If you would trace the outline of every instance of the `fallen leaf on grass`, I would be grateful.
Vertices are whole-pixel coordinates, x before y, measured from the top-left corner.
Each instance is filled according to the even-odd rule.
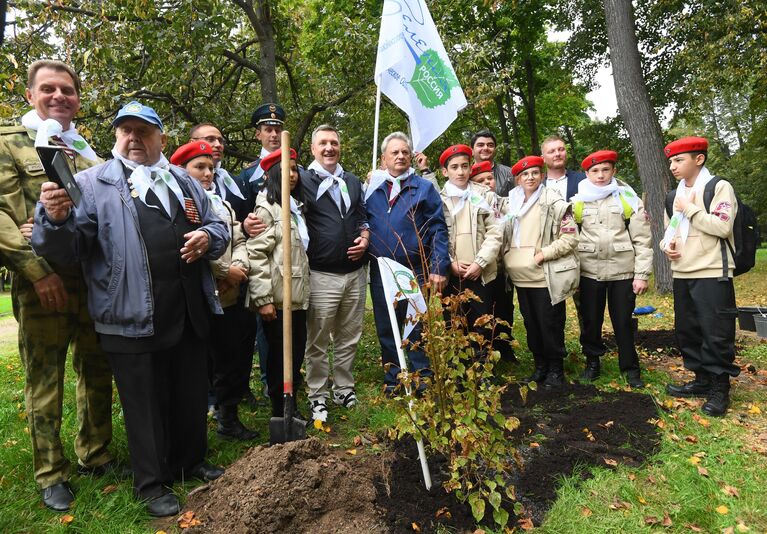
[[[725,505],[720,505],[715,509],[717,513],[719,513],[721,515],[725,515],[729,513],[729,508]]]
[[[162,530],[160,530],[155,533],[156,534],[167,534],[166,531]]]
[[[739,490],[736,488],[732,486],[728,485],[724,485],[722,489],[723,493],[730,496],[737,497],[739,498]]]
[[[322,430],[323,428],[323,424],[321,420],[317,419],[315,419],[313,424],[314,428],[318,430]]]
[[[639,495],[638,500],[640,503],[641,504],[646,505],[647,503],[646,499],[644,499],[641,495],[640,497]]]
[[[608,458],[604,458],[606,459],[603,459],[604,463],[610,466],[616,467],[617,465],[618,464],[616,460]]]
[[[529,444],[530,448],[536,448],[540,447],[539,443],[536,442],[532,442]]]
[[[412,522],[411,525],[412,530],[416,532],[421,532],[421,529],[417,522]]]
[[[701,460],[700,457],[695,456],[691,456],[688,460],[691,464],[695,465],[699,464]]]
[[[533,521],[529,518],[525,517],[526,518],[521,518],[517,521],[519,525],[522,530],[530,530],[534,529]]]
[[[635,481],[636,477],[637,476],[633,473],[629,473],[628,476],[629,480],[634,481]]]
[[[710,476],[706,468],[699,466],[697,466],[697,470],[700,475],[706,477]]]
[[[685,524],[685,527],[694,532],[703,532],[703,529],[694,524]]]
[[[593,514],[592,510],[587,507],[584,507],[581,512],[581,514],[585,517],[589,517]]]
[[[486,534],[486,531],[482,529],[477,529],[472,533],[475,534]]]
[[[647,525],[656,525],[660,523],[660,519],[656,517],[652,516],[646,516],[644,519],[644,523]]]
[[[668,512],[664,512],[664,517],[662,523],[661,521],[661,525],[665,527],[669,527],[672,526],[672,521],[669,516]]]
[[[118,485],[110,484],[103,488],[102,493],[102,494],[106,495],[110,494],[114,492],[118,489]]]
[[[633,507],[630,503],[623,501],[618,501],[616,498],[608,507],[609,509],[614,510],[618,510],[622,509],[629,510]]]
[[[185,529],[201,525],[201,521],[195,517],[195,512],[190,510],[184,513],[179,517],[177,521],[179,528]]]
[[[73,517],[70,513],[65,515],[61,516],[59,520],[61,524],[68,524],[72,522],[74,519],[74,515]]]
[[[340,418],[340,420],[345,421],[349,420],[348,419],[348,416],[344,415],[343,414]]]
[[[703,426],[707,428],[710,427],[711,423],[705,418],[697,414],[693,414],[693,419]]]
[[[444,518],[449,519],[453,516],[447,507],[442,507],[444,508],[441,508],[436,512],[435,517],[437,518],[446,517]]]
[[[749,406],[748,413],[753,415],[757,415],[761,414],[761,410],[758,405],[753,405]]]
[[[361,446],[362,442],[362,440],[361,436],[355,436],[354,440],[353,441],[354,445],[358,447]]]
[[[722,534],[734,534],[734,527],[730,526],[722,530]]]
[[[685,441],[690,442],[688,443],[696,444],[698,441],[697,437],[693,435],[687,435],[689,436],[685,436]]]
[[[737,523],[736,530],[739,532],[749,532],[751,528],[747,526],[742,520],[738,520],[738,525]]]
[[[356,449],[349,449],[345,451],[348,453],[346,454],[354,455],[358,454]]]

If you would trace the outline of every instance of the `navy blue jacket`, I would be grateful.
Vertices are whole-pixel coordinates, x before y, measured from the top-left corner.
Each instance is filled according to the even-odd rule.
[[[450,263],[448,248],[448,233],[439,193],[431,183],[418,175],[411,175],[402,184],[400,193],[390,208],[388,200],[389,190],[386,182],[382,183],[367,199],[366,204],[371,239],[369,253],[376,257],[382,256],[390,258],[412,269],[419,279],[423,279],[425,266],[430,274],[447,275]],[[427,265],[423,265],[420,253],[422,245]]]
[[[578,185],[580,181],[586,178],[585,173],[578,171],[568,169],[566,170],[567,184],[567,197],[565,200],[569,202],[572,196],[574,196],[578,191]]]

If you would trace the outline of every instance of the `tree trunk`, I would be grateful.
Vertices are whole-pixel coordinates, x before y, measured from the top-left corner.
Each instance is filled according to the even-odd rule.
[[[526,101],[527,111],[528,127],[531,143],[531,150],[532,154],[539,155],[541,154],[539,143],[536,115],[534,68],[533,67],[532,59],[529,55],[524,61],[526,80],[526,86],[527,96]]]
[[[664,232],[664,204],[671,177],[663,150],[662,132],[650,100],[643,74],[637,40],[633,8],[630,0],[604,0],[603,4],[618,107],[633,146],[639,173],[647,199],[646,208],[650,215],[653,240],[655,283],[656,289],[662,293],[669,292],[672,287],[672,275],[669,262],[659,246]]]
[[[570,157],[569,159],[576,162],[581,161],[580,155],[578,153],[576,146],[575,141],[572,130],[569,126],[565,125],[563,128],[565,133],[566,138],[570,146],[570,152],[569,150]]]
[[[513,99],[510,91],[507,90],[506,97],[507,101],[508,113],[511,124],[517,156],[520,159],[525,156],[525,152],[522,146],[519,131],[519,126]]]
[[[494,97],[497,106],[499,118],[499,124],[504,145],[503,155],[500,162],[510,167],[510,156],[511,144],[509,136],[508,126],[504,110],[503,101],[503,95],[498,95]]]

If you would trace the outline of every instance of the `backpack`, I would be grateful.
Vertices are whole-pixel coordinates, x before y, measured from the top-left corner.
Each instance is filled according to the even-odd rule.
[[[729,248],[735,262],[734,276],[738,276],[751,270],[755,264],[756,251],[760,244],[760,234],[756,214],[752,208],[742,202],[740,198],[736,193],[736,199],[738,207],[733,226],[734,249],[728,239],[720,239],[723,270],[722,280],[728,278],[728,263],[727,248]],[[714,196],[716,185],[722,178],[715,176],[704,186],[703,201],[706,212],[710,214],[710,206]],[[667,216],[672,218],[676,190],[670,190],[666,196],[665,205]]]
[[[580,232],[582,227],[583,217],[584,201],[576,201],[572,203],[572,211],[574,219]],[[629,203],[625,199],[622,194],[619,197],[621,204],[623,217],[627,231],[630,224],[630,219],[633,213],[633,209]]]

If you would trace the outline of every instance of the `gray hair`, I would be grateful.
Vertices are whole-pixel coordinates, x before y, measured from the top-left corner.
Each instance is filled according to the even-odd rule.
[[[410,139],[407,135],[402,132],[397,131],[390,134],[385,137],[381,144],[381,153],[384,154],[388,145],[391,140],[396,139],[400,140],[406,143],[411,153],[415,150]]]
[[[318,133],[323,131],[334,132],[336,135],[340,145],[340,135],[338,131],[334,126],[327,124],[321,124],[312,131],[311,138],[311,143],[314,144]]]

